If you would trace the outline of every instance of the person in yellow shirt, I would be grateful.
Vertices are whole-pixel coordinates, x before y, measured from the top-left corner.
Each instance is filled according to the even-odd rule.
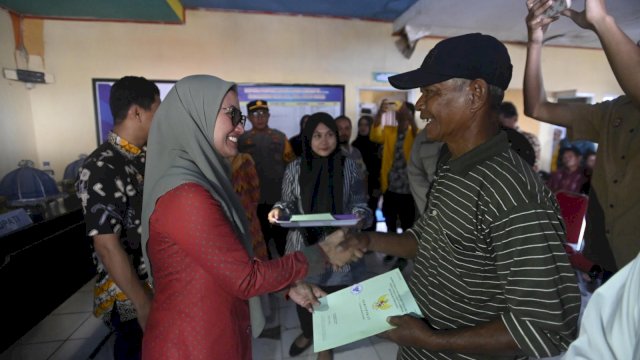
[[[392,108],[395,104],[384,99],[375,118],[373,128],[370,133],[370,140],[383,145],[382,161],[380,177],[383,200],[382,210],[387,228],[387,232],[397,233],[397,221],[399,218],[401,228],[405,231],[411,227],[415,219],[415,210],[409,184],[407,172],[407,166],[417,130],[414,116],[415,110],[414,105],[408,102],[403,102],[396,110]],[[395,110],[396,125],[383,124],[382,118],[384,114]]]

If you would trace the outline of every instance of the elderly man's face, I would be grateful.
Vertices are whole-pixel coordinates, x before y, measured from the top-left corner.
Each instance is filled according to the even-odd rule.
[[[416,108],[420,113],[420,118],[426,122],[425,126],[427,137],[431,140],[444,142],[448,142],[454,140],[468,128],[469,122],[469,112],[464,110],[468,108],[469,87],[469,83],[463,80],[462,85],[455,79],[451,79],[446,81],[425,87],[420,88],[421,95],[416,104]]]

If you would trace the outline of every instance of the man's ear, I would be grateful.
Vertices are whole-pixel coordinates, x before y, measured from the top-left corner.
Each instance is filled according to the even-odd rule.
[[[489,86],[484,79],[475,79],[470,82],[469,87],[470,111],[475,112],[487,105],[489,101]]]
[[[127,118],[131,119],[137,122],[141,122],[141,109],[138,105],[134,104],[132,104],[129,109],[127,113]]]

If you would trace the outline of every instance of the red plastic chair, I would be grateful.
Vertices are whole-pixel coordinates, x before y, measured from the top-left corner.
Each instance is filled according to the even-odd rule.
[[[586,225],[585,217],[588,204],[588,196],[581,194],[564,191],[560,191],[555,194],[559,205],[562,217],[565,223],[567,235],[567,241],[579,252],[582,248],[582,244],[584,232]]]
[[[566,226],[567,243],[564,248],[569,256],[569,259],[573,267],[587,273],[590,271],[594,263],[584,257],[580,252],[583,246],[583,238],[586,225],[585,217],[588,205],[588,198],[586,195],[565,191],[560,191],[555,194],[560,208],[561,214]]]

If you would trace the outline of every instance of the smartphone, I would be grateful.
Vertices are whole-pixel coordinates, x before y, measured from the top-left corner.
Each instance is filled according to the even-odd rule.
[[[557,16],[564,10],[571,7],[571,0],[553,0],[553,2],[551,6],[545,11],[544,16],[551,18]]]
[[[397,111],[402,107],[403,103],[403,101],[399,100],[388,100],[390,101],[386,101],[385,104],[386,111]]]
[[[381,121],[382,126],[397,126],[396,114],[396,110],[387,110],[382,114]]]

